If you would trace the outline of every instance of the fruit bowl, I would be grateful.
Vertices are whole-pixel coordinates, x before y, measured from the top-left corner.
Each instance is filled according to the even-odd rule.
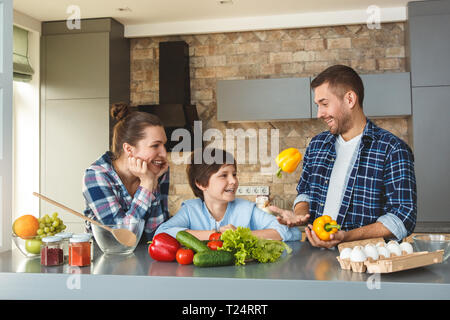
[[[96,242],[100,249],[106,254],[113,254],[124,255],[132,253],[135,249],[139,242],[143,232],[145,223],[145,220],[141,219],[124,219],[117,224],[105,225],[113,229],[117,229],[121,228],[131,230],[136,236],[136,243],[132,246],[128,247],[121,244],[116,240],[112,233],[94,224],[91,224],[92,230],[93,235]]]
[[[28,258],[36,258],[40,257],[41,241],[42,240],[36,239],[34,238],[36,237],[30,237],[22,238],[13,233],[12,236],[13,241],[15,245],[24,256]]]

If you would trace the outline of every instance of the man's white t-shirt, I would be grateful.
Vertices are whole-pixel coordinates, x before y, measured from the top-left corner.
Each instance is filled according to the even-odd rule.
[[[323,213],[325,215],[329,215],[334,221],[337,218],[342,202],[343,197],[348,181],[349,176],[351,172],[350,168],[354,165],[357,155],[362,133],[348,141],[344,140],[340,134],[336,140],[335,146],[336,152],[336,158],[330,178],[325,205]]]

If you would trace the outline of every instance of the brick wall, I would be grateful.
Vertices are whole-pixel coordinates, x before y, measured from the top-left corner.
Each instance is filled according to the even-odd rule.
[[[245,123],[241,124],[220,122],[216,120],[216,80],[221,79],[253,79],[314,76],[329,66],[336,64],[347,64],[361,74],[405,71],[404,23],[387,23],[381,25],[381,29],[370,30],[364,25],[356,25],[264,31],[209,34],[131,39],[131,104],[158,104],[158,76],[159,54],[158,45],[160,41],[185,40],[189,45],[190,55],[191,89],[192,103],[196,105],[204,131],[210,128],[216,128],[225,134],[225,129],[274,129],[279,129],[279,149],[296,146],[303,154],[311,138],[321,132],[327,130],[327,126],[319,120],[284,121]],[[295,188],[301,173],[300,166],[292,175],[284,175],[284,179],[278,179],[272,175],[261,175],[259,164],[238,164],[238,177],[241,185],[269,185],[271,196],[279,206],[290,208],[296,195]],[[185,165],[171,165],[170,197],[169,198],[171,215],[177,211],[182,201],[194,197],[187,183]],[[410,144],[410,117],[403,118],[373,119],[376,124],[390,131]],[[247,199],[254,200],[254,196]]]

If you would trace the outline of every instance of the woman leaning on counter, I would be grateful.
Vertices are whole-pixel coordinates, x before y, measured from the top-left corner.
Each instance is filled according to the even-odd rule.
[[[113,129],[112,150],[105,153],[86,170],[83,181],[83,193],[86,204],[85,215],[106,224],[116,224],[122,219],[135,217],[145,220],[145,224],[143,240],[151,240],[155,231],[160,224],[169,218],[168,207],[169,173],[167,154],[164,144],[167,140],[163,125],[159,118],[149,113],[135,111],[131,111],[128,105],[120,103],[112,106],[111,115],[117,122]],[[89,223],[86,228],[90,229]]]

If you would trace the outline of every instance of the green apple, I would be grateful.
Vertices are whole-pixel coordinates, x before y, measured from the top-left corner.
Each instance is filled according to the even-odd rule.
[[[34,254],[39,254],[40,252],[42,241],[37,239],[33,239],[29,240],[26,240],[25,244],[25,248],[27,252]]]

